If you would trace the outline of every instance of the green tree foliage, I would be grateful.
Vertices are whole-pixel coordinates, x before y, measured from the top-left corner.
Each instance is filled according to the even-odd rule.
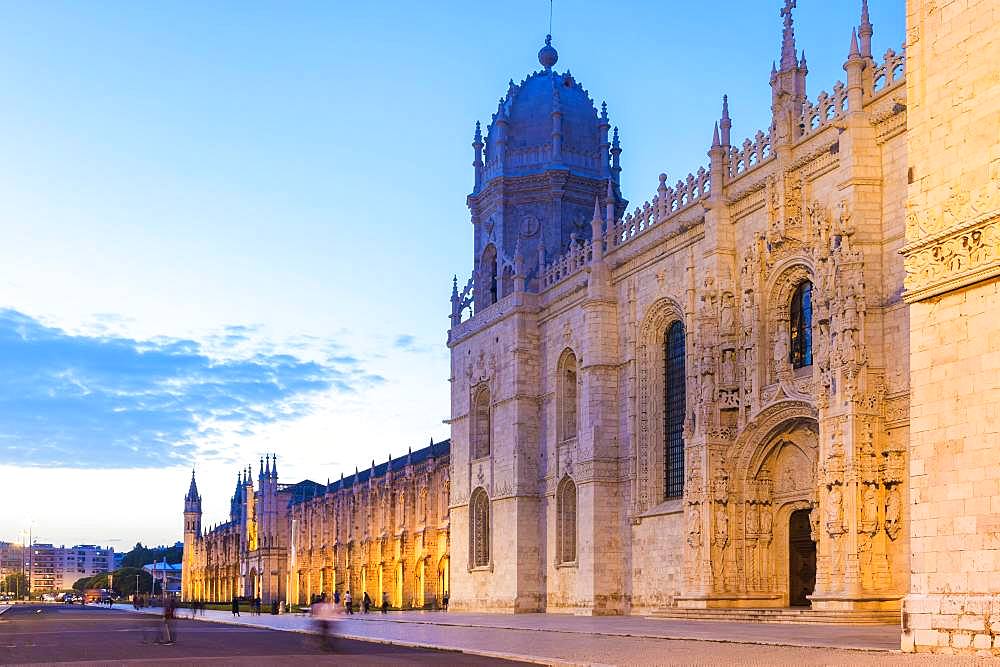
[[[122,567],[111,574],[113,589],[121,595],[127,597],[132,595],[136,592],[137,574],[138,576],[139,592],[149,593],[152,585],[152,578],[150,574],[140,568],[130,567]],[[104,589],[109,588],[109,574],[103,573],[90,577],[82,578],[73,583],[73,588],[81,592],[87,589]]]
[[[165,557],[168,563],[173,564],[182,562],[182,547],[178,546],[165,547],[161,546],[151,548],[145,547],[140,541],[125,555],[121,563],[122,567],[133,567],[140,568],[148,564],[155,562],[162,562]]]
[[[8,574],[3,580],[1,588],[6,593],[19,594],[23,596],[28,591],[28,578],[25,574],[19,573]]]

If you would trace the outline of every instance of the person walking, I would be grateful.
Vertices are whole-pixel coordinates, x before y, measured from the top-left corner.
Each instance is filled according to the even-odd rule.
[[[254,599],[254,614],[260,617],[261,613],[261,608],[262,602],[259,596]]]
[[[172,596],[164,600],[163,611],[163,622],[160,643],[166,645],[171,645],[176,643],[175,615],[176,607],[176,602]]]
[[[240,617],[240,605],[239,598],[234,595],[232,599],[232,613],[234,617]]]
[[[339,591],[335,591],[333,597],[333,601],[335,605],[339,607],[341,603],[341,597]]]
[[[449,594],[447,590],[444,591],[444,592],[442,601],[444,610],[447,611],[449,602]]]
[[[362,606],[363,604],[363,613],[368,614],[372,604],[372,600],[366,590],[363,596]]]
[[[352,597],[349,590],[345,593],[344,600],[345,607],[347,614],[351,615],[353,614],[352,603]]]
[[[381,610],[382,614],[387,614],[389,607],[389,600],[387,592],[382,592],[382,599]]]

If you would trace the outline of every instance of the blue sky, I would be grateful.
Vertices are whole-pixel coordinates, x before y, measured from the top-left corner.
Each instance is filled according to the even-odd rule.
[[[487,121],[510,77],[519,80],[532,70],[549,21],[546,0],[515,0],[499,4],[455,1],[428,2],[0,3],[0,353],[0,506],[47,484],[53,493],[25,514],[0,512],[0,539],[14,539],[31,522],[43,540],[60,542],[168,542],[179,536],[181,499],[191,464],[197,463],[208,522],[223,518],[235,469],[269,451],[278,451],[283,479],[321,479],[447,437],[449,359],[444,344],[452,274],[469,275],[471,242],[465,198],[472,184],[472,131],[476,120]],[[780,47],[779,1],[717,1],[709,14],[698,3],[563,1],[555,4],[554,43],[560,53],[559,70],[569,68],[621,128],[624,194],[636,205],[653,195],[661,170],[674,181],[703,165],[723,92],[729,94],[736,142],[770,124],[768,73]],[[810,98],[844,76],[842,67],[860,2],[800,0],[796,15],[798,46],[808,51]],[[870,0],[877,55],[903,41],[904,13],[902,1]],[[123,509],[120,493],[95,491],[68,503],[63,490],[97,471],[144,490]]]

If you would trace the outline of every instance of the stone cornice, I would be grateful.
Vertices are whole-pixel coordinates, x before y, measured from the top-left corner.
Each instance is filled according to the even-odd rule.
[[[964,287],[1000,275],[1000,210],[994,210],[966,221],[938,231],[905,245],[900,251],[904,258],[906,274],[904,300],[909,304]]]

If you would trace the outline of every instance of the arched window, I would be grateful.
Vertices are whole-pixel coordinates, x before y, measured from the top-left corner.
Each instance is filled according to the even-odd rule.
[[[480,270],[481,290],[487,300],[486,306],[496,303],[498,299],[498,277],[497,256],[496,247],[491,244],[484,250],[480,264]]]
[[[664,434],[665,444],[664,468],[665,498],[674,498],[683,495],[684,473],[684,451],[683,432],[686,409],[685,334],[683,324],[676,320],[667,330],[664,337]]]
[[[470,502],[470,567],[484,567],[490,564],[490,515],[489,500],[484,490],[480,487],[473,492]]]
[[[474,391],[470,415],[471,419],[470,430],[470,439],[471,457],[475,459],[482,458],[490,455],[491,449],[491,426],[490,403],[490,393],[488,387],[482,386]]]
[[[576,548],[577,544],[577,492],[575,483],[567,475],[559,484],[557,490],[557,559],[559,563],[571,563],[576,562],[577,558]]]
[[[789,315],[790,332],[789,337],[790,360],[794,369],[810,366],[812,362],[812,308],[811,299],[812,283],[804,280],[796,289],[791,300]]]
[[[559,413],[558,418],[559,431],[558,436],[559,441],[564,441],[577,437],[577,360],[574,353],[568,350],[563,355],[559,363],[558,390],[559,401],[558,406]]]

